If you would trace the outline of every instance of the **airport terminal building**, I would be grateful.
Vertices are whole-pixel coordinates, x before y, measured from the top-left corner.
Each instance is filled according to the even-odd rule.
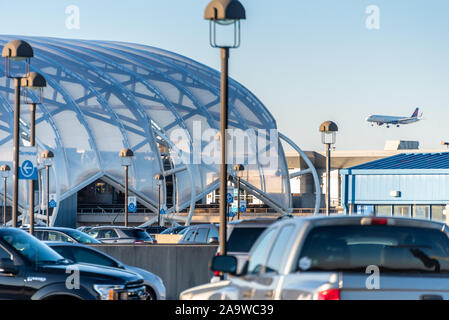
[[[446,221],[446,207],[449,203],[449,152],[429,153],[416,152],[412,153],[403,153],[358,165],[341,170],[342,190],[342,205],[346,214],[373,214],[381,216],[401,216],[442,221]]]
[[[36,142],[38,153],[50,149],[55,155],[50,172],[50,193],[55,195],[57,206],[53,209],[51,224],[63,226],[75,226],[77,213],[81,209],[123,205],[125,179],[119,156],[120,149],[127,148],[133,150],[134,156],[129,171],[129,186],[131,194],[136,196],[139,208],[143,208],[153,220],[159,203],[159,187],[154,175],[164,175],[160,204],[167,207],[167,216],[183,223],[190,221],[196,203],[205,201],[206,196],[218,188],[219,165],[211,161],[195,161],[195,155],[203,152],[216,137],[210,134],[218,132],[220,121],[220,72],[183,56],[160,49],[144,45],[106,41],[91,41],[19,36],[33,47],[34,56],[31,60],[31,71],[39,72],[46,78],[47,86],[43,92],[43,100],[36,109]],[[290,213],[292,204],[287,164],[282,145],[267,132],[277,129],[275,120],[263,103],[248,90],[236,81],[229,79],[229,113],[228,128],[246,132],[250,130],[257,133],[248,137],[246,152],[239,161],[246,169],[238,173],[233,171],[233,162],[227,167],[231,176],[241,175],[243,189],[279,212]],[[0,64],[0,162],[12,166],[14,90],[14,80],[6,77],[4,64]],[[22,147],[30,144],[30,108],[22,100],[20,133]],[[40,165],[36,192],[35,214],[43,220],[45,171]],[[19,212],[28,213],[28,183],[20,179],[19,190]],[[1,47],[18,36],[0,36]],[[261,154],[276,158],[276,164],[261,161]],[[8,206],[11,199],[12,179],[9,178],[7,188]],[[184,209],[190,210],[188,217],[181,217],[177,214]],[[262,142],[264,148],[255,149]],[[209,133],[209,141],[203,137]]]

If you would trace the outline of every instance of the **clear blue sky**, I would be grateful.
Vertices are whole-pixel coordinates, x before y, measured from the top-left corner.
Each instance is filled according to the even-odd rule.
[[[368,149],[382,149],[386,139],[408,139],[419,140],[422,148],[439,148],[442,140],[449,141],[449,131],[446,124],[449,118],[449,1],[445,0],[307,0],[241,0],[247,11],[247,18],[242,24],[242,46],[231,52],[230,74],[259,97],[276,118],[280,131],[289,136],[305,150],[323,149],[317,127],[325,120],[333,120],[340,126],[336,147],[341,150]],[[141,43],[163,48],[192,58],[215,68],[219,69],[219,52],[208,45],[208,24],[203,18],[203,11],[209,0],[129,0],[125,1],[97,0],[49,0],[39,1],[23,0],[19,2],[0,1],[0,33],[62,37],[69,38],[114,40]],[[364,120],[370,113],[410,116],[417,105],[424,113],[425,121],[397,128],[371,127]],[[70,5],[77,5],[80,10],[80,30],[67,30],[65,9]],[[376,5],[380,11],[380,29],[368,30],[364,23],[370,15],[364,12],[369,5]]]

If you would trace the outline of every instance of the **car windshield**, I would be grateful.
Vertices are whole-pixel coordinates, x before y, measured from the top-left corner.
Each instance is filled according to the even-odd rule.
[[[0,239],[6,242],[10,245],[21,255],[30,263],[39,264],[45,263],[52,264],[70,263],[56,252],[40,241],[36,238],[25,232],[21,230],[15,229],[0,230]]]
[[[246,253],[250,250],[252,246],[259,236],[266,228],[260,227],[235,227],[232,232],[227,242],[227,252],[241,252]]]
[[[368,266],[377,266],[381,272],[449,273],[449,240],[445,233],[438,230],[414,227],[384,226],[328,226],[324,227],[317,227],[310,231],[306,239],[298,261],[298,267],[300,271],[344,271],[365,272]]]
[[[90,236],[85,233],[78,230],[72,229],[74,230],[65,230],[64,232],[66,233],[80,243],[90,244],[97,243],[101,243],[100,241]]]
[[[144,240],[150,240],[154,239],[145,231],[140,229],[123,229],[122,232],[128,237],[137,238],[135,239]]]

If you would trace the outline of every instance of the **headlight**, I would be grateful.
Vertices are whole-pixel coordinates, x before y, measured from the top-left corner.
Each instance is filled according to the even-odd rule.
[[[180,300],[190,300],[194,298],[195,294],[191,292],[190,293],[186,293],[181,295],[180,298]]]
[[[126,287],[122,285],[113,285],[95,284],[94,286],[94,290],[100,295],[100,299],[103,300],[112,300],[116,299],[116,294],[115,296],[116,291],[121,290],[122,290]]]

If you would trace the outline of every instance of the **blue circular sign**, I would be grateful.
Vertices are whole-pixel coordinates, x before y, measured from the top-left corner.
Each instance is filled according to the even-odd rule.
[[[29,160],[25,160],[22,164],[21,168],[21,172],[24,177],[30,177],[32,176],[34,171],[34,167],[33,163]]]
[[[227,193],[227,202],[229,203],[233,203],[234,198],[231,193]]]

